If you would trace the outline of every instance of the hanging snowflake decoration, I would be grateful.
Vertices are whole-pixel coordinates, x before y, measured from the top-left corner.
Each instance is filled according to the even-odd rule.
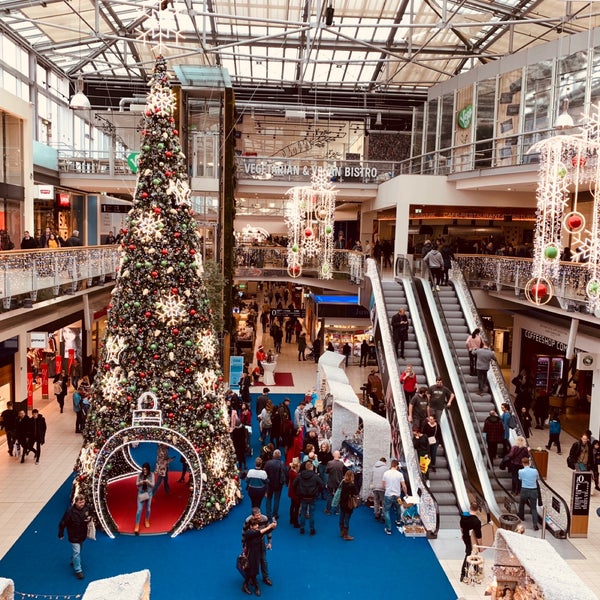
[[[310,258],[315,257],[319,255],[321,251],[321,242],[317,239],[314,238],[305,240],[303,245],[302,252],[305,257]]]
[[[127,346],[127,342],[125,338],[118,336],[108,335],[104,344],[105,350],[105,362],[118,364],[120,361],[121,354]]]
[[[171,326],[180,324],[187,315],[187,309],[185,301],[180,295],[173,294],[157,300],[154,305],[157,313],[157,317],[161,322]]]
[[[161,231],[164,227],[164,221],[160,215],[152,214],[139,217],[134,223],[133,230],[137,239],[144,244],[148,244],[163,237]]]
[[[161,9],[162,0],[150,0],[141,3],[141,8],[139,12],[139,17],[144,19],[143,23],[146,28],[138,35],[137,39],[144,42],[151,40],[158,40],[159,44],[162,44],[162,40],[172,38],[176,41],[179,40],[181,33],[177,23],[176,14],[180,13],[184,14],[181,9],[169,8]],[[148,11],[150,11],[150,15],[148,17]]]
[[[208,359],[213,358],[216,354],[217,350],[217,346],[216,341],[213,335],[208,330],[199,334],[197,340],[197,345],[200,353],[203,358]]]

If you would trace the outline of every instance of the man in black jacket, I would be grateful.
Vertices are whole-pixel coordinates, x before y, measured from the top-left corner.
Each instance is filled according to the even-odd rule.
[[[87,537],[88,524],[92,519],[92,515],[90,510],[86,505],[85,499],[83,495],[77,495],[72,506],[67,509],[62,518],[59,524],[58,535],[59,540],[63,540],[65,527],[67,529],[68,539],[71,544],[72,552],[72,559],[71,563],[74,568],[76,577],[83,580],[84,576],[81,564],[81,553],[82,545]]]
[[[16,427],[17,415],[14,410],[12,401],[7,402],[7,408],[0,414],[1,422],[1,427],[5,430],[7,439],[8,451],[9,455],[13,457],[13,450],[16,439]]]
[[[41,453],[41,447],[45,442],[46,429],[47,429],[45,418],[41,415],[37,409],[33,409],[30,423],[30,427],[29,450],[34,452],[35,456],[35,463],[39,465],[39,461]]]
[[[15,429],[17,442],[20,446],[21,450],[21,463],[24,463],[25,457],[29,452],[29,441],[31,433],[31,419],[26,414],[24,410],[20,410],[17,417]]]
[[[308,515],[310,527],[310,534],[314,536],[316,532],[314,523],[315,503],[317,498],[325,487],[324,483],[314,470],[314,463],[310,460],[305,461],[305,468],[294,480],[293,485],[297,493],[301,500],[300,515],[299,513],[300,534],[304,534],[306,518]]]

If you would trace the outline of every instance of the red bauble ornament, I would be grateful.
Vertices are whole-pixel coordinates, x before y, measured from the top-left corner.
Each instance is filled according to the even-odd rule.
[[[571,215],[567,220],[567,226],[570,230],[574,230],[579,228],[582,224],[582,219],[580,215]]]
[[[210,403],[206,403],[205,406],[205,407],[208,411],[211,407],[211,404]]]
[[[172,413],[168,413],[168,416],[171,420],[174,416],[174,414]]]
[[[572,157],[571,161],[573,166],[578,166],[582,167],[586,165],[587,161],[586,157],[582,156],[577,156],[577,155]]]
[[[193,316],[195,315],[197,311],[195,309],[191,309],[189,312],[190,315]]]
[[[179,232],[175,232],[174,235],[175,238],[179,238],[181,235],[181,233]]]
[[[153,278],[157,278],[158,277],[158,273],[157,271],[153,271],[152,270],[151,275]]]
[[[179,329],[175,328],[172,329],[172,334],[174,335],[178,335],[179,333]]]
[[[145,378],[146,377],[146,373],[144,372],[140,372],[139,375],[141,378]]]
[[[312,236],[313,234],[313,233],[312,229],[308,228],[307,228],[304,233],[307,238]]]
[[[176,393],[173,393],[171,397],[174,400],[178,400],[176,399],[180,396]]]
[[[187,368],[185,368],[185,373],[188,374],[191,372],[191,369]]]
[[[162,212],[160,207],[154,207],[153,212],[156,214],[160,214]]]
[[[171,289],[171,291],[173,295],[177,295],[178,293],[178,288],[175,288],[175,287]]]
[[[144,192],[141,193],[142,198],[146,199],[147,197],[148,199],[148,193],[144,191]]]
[[[195,249],[191,248],[193,249],[190,249],[190,253],[191,255],[195,255],[196,252]]]
[[[533,285],[531,289],[531,292],[534,297],[539,299],[545,297],[547,294],[547,287],[543,283],[540,283]]]
[[[163,255],[167,255],[168,254],[168,250],[165,248],[164,247],[161,251],[162,256]]]
[[[166,177],[171,177],[172,175],[172,171],[168,170],[164,172]]]
[[[166,157],[170,157],[168,158],[172,157],[172,152],[170,151],[166,151],[165,153]]]
[[[97,454],[99,450],[97,449],[99,448],[94,448],[93,452],[96,454]]]
[[[160,355],[158,354],[154,354],[153,357],[154,360],[158,360],[160,359]]]
[[[292,272],[295,274],[297,274],[301,271],[300,270],[299,266],[293,266],[292,268]]]
[[[110,363],[106,363],[104,364],[104,368],[106,371],[110,370],[111,366]]]
[[[179,133],[177,129],[174,129],[173,131],[174,135],[178,135],[178,133]]]
[[[148,318],[149,318],[153,315],[152,314],[150,311],[146,311],[145,313],[145,317]]]
[[[130,244],[129,246],[129,250],[133,250],[131,251],[135,250],[135,246],[134,244]]]

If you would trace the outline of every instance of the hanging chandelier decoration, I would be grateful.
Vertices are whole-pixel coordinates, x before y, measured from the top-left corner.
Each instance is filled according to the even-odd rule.
[[[288,229],[288,237],[287,270],[290,277],[297,278],[302,274],[303,268],[309,261],[318,259],[318,278],[323,279],[333,279],[333,233],[336,191],[332,187],[329,169],[323,168],[318,168],[311,178],[312,186],[297,186],[292,188],[286,193],[288,200],[286,208],[285,219]]]
[[[585,288],[589,311],[594,313],[600,306],[600,205],[599,201],[600,169],[598,154],[600,147],[600,107],[596,107],[594,114],[585,119],[580,135],[559,135],[544,140],[534,145],[529,152],[540,152],[540,161],[532,278],[526,283],[525,294],[530,302],[539,305],[547,304],[554,295],[554,284],[559,276],[561,250],[566,244],[562,240],[563,236],[570,236],[570,245],[573,249],[571,261],[586,263],[589,278]],[[580,190],[593,197],[592,222],[587,222],[584,214],[577,209]]]

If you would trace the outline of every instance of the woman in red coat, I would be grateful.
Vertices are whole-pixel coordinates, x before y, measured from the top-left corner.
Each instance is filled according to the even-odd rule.
[[[296,432],[292,444],[288,450],[286,456],[286,463],[291,465],[292,459],[296,458],[300,459],[303,449],[303,428],[299,427]]]
[[[295,458],[289,463],[288,478],[288,496],[290,499],[290,523],[296,528],[300,527],[298,520],[300,506],[301,504],[301,500],[296,491],[293,485],[293,482],[298,475],[300,468],[300,458]]]

